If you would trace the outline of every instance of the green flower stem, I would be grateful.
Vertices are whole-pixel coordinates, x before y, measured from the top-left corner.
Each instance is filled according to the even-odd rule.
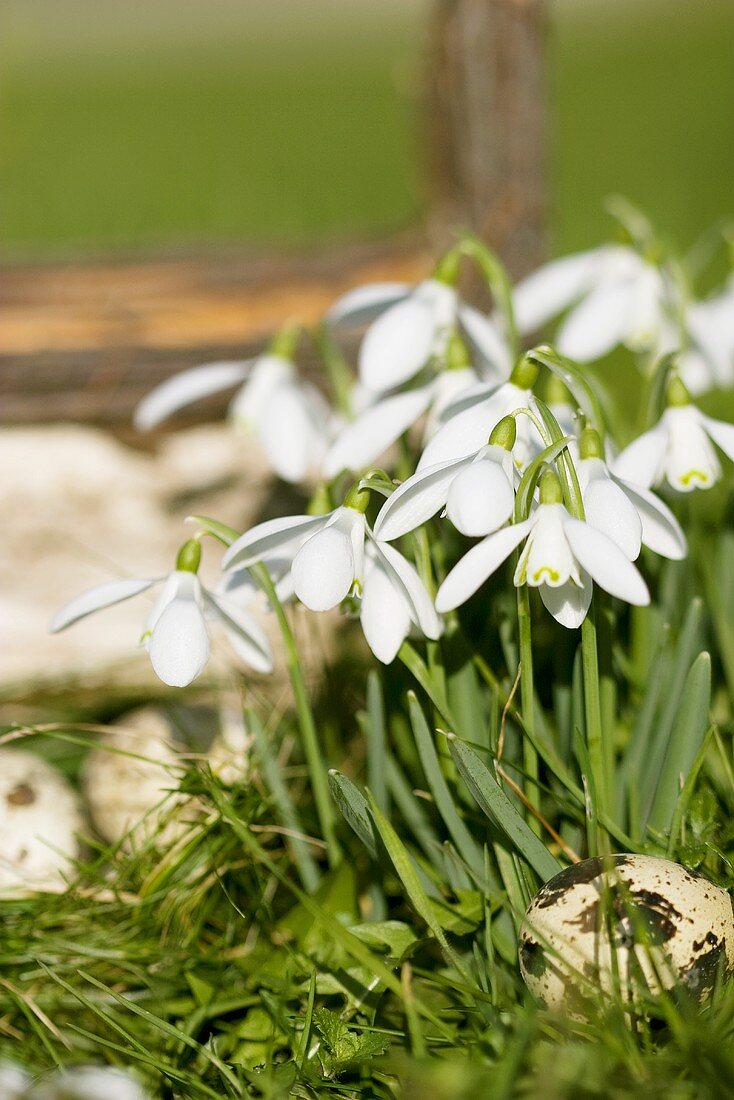
[[[527,735],[522,738],[525,781],[525,792],[532,805],[538,807],[540,794],[538,783],[538,755],[534,746],[535,718],[534,712],[535,707],[530,602],[529,588],[525,583],[517,587],[517,604],[520,662],[520,678],[521,704],[523,723]],[[529,824],[536,834],[540,834],[540,824],[534,815],[530,815]]]
[[[313,713],[298,656],[295,640],[286,615],[267,569],[261,562],[250,567],[250,571],[266,594],[277,619],[284,645],[287,666],[293,690],[305,754],[318,816],[330,866],[334,867],[340,862],[341,854],[336,836],[334,811],[328,788],[327,769],[322,757]]]

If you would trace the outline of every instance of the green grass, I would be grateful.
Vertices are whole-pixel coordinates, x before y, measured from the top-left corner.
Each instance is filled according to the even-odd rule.
[[[167,0],[112,9],[84,1],[10,0],[0,41],[0,108],[4,118],[0,168],[0,245],[7,254],[119,249],[234,242],[312,243],[330,237],[391,232],[420,218],[420,60],[426,5],[419,0],[404,3],[345,6],[310,0],[308,9],[284,0],[274,7],[252,0],[246,10],[224,0],[210,8],[194,3],[183,12]],[[607,13],[599,3],[563,0],[551,11],[550,92],[555,102],[551,156],[555,243],[559,249],[585,246],[604,235],[601,201],[618,189],[645,207],[663,229],[674,226],[685,242],[728,210],[734,153],[729,136],[734,118],[734,18],[725,0],[618,3]]]

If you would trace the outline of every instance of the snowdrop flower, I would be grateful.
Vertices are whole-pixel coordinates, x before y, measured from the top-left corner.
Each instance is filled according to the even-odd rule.
[[[575,464],[582,493],[586,522],[609,536],[632,562],[638,557],[643,544],[662,556],[676,560],[682,559],[688,550],[685,536],[676,518],[663,502],[648,489],[616,475],[610,470],[604,458],[604,448],[597,431],[587,427],[582,432],[579,447],[579,457]]]
[[[726,388],[734,384],[734,278],[720,293],[706,300],[692,303],[686,311],[685,322],[691,345],[681,352],[678,361],[678,369],[681,377],[691,393],[699,394],[716,387]]]
[[[377,459],[421,418],[427,414],[424,439],[429,440],[439,426],[445,410],[464,392],[481,381],[480,375],[470,364],[466,346],[458,334],[454,333],[449,339],[445,352],[440,361],[442,369],[426,382],[400,392],[377,396],[351,423],[345,426],[327,452],[322,468],[323,475],[330,480],[343,470],[360,471],[374,464]],[[498,367],[494,383],[502,380]]]
[[[532,404],[532,388],[537,379],[538,369],[535,364],[524,358],[515,366],[508,381],[498,386],[482,384],[469,388],[444,410],[442,417],[444,422],[425,448],[418,465],[418,472],[431,466],[474,455],[484,446],[497,424],[505,417]],[[537,448],[535,429],[528,417],[522,417],[517,424],[513,453],[516,464],[522,468]]]
[[[51,633],[58,632],[96,611],[119,603],[161,584],[161,590],[146,620],[141,641],[147,648],[153,668],[159,678],[169,686],[186,687],[202,673],[208,661],[210,651],[208,619],[219,623],[238,657],[258,672],[272,671],[272,659],[267,639],[261,627],[227,592],[206,590],[197,576],[201,555],[200,543],[190,539],[180,548],[175,569],[167,577],[147,578],[129,578],[108,582],[82,593],[58,612],[50,625]]]
[[[148,1100],[148,1094],[134,1077],[123,1070],[109,1067],[82,1066],[63,1070],[55,1074],[47,1081],[32,1089],[28,1096],[34,1100]]]
[[[135,412],[134,423],[140,431],[150,430],[179,409],[206,396],[240,385],[230,405],[229,414],[235,425],[247,433],[256,433],[271,468],[287,482],[298,483],[318,469],[326,449],[331,429],[329,406],[315,387],[299,379],[292,357],[295,347],[296,332],[286,328],[273,342],[267,352],[252,360],[205,364],[177,374],[154,389],[140,404]]]
[[[311,610],[325,611],[337,606],[350,595],[360,600],[360,620],[368,643],[379,660],[389,664],[413,625],[427,637],[436,638],[441,634],[441,625],[430,598],[414,567],[393,548],[378,541],[368,526],[365,514],[369,501],[369,491],[354,486],[343,505],[323,516],[292,516],[260,524],[245,534],[230,547],[223,561],[223,569],[247,567],[268,557],[290,557],[293,589],[300,601]]]
[[[374,530],[377,539],[391,541],[417,528],[445,506],[448,517],[457,529],[467,536],[484,536],[498,529],[511,517],[515,501],[515,474],[512,452],[516,436],[515,418],[505,417],[494,429],[487,444],[473,455],[425,467],[409,478],[389,497],[376,519]]]
[[[586,616],[592,595],[592,580],[609,593],[633,604],[644,605],[649,604],[649,593],[642,577],[617,544],[601,531],[571,516],[563,505],[560,484],[556,473],[548,469],[541,479],[538,506],[528,519],[495,532],[474,546],[456,565],[439,588],[435,604],[439,612],[446,612],[465,602],[505,560],[522,541],[526,540],[514,576],[515,586],[525,584],[539,588],[543,603],[557,621],[568,629],[578,627]]]
[[[604,356],[620,343],[639,353],[659,347],[663,329],[670,325],[672,289],[670,282],[657,267],[643,259],[634,248],[621,245],[608,245],[596,249],[567,256],[544,265],[517,285],[513,296],[517,326],[521,333],[534,332],[555,316],[572,307],[556,334],[555,345],[562,354],[581,362],[588,362]]]
[[[506,375],[510,367],[508,352],[499,330],[489,318],[461,302],[454,285],[457,273],[455,255],[450,252],[433,277],[413,287],[399,283],[372,284],[352,290],[337,301],[326,314],[326,322],[359,324],[371,320],[359,350],[359,372],[361,381],[368,389],[380,392],[394,389],[415,376],[435,357],[442,355],[451,335],[459,326],[489,369]]]
[[[721,478],[722,470],[714,446],[722,450],[730,459],[734,460],[734,425],[707,416],[691,403],[687,389],[679,378],[674,378],[668,390],[668,406],[657,424],[622,451],[613,464],[613,473],[619,478],[634,480],[635,484],[646,488],[664,481],[680,492],[690,492],[696,489],[709,489]]]

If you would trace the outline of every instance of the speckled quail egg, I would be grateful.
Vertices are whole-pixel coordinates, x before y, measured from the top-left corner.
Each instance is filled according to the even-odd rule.
[[[639,1002],[646,992],[654,994],[681,984],[700,1000],[711,990],[719,974],[726,975],[734,968],[734,918],[729,894],[700,875],[666,859],[640,855],[622,854],[589,859],[568,867],[545,884],[530,903],[520,929],[519,957],[522,975],[530,991],[543,1006],[584,1019],[584,1006],[592,1001],[619,999],[626,1004]]]
[[[162,845],[171,844],[184,831],[190,818],[185,809],[183,797],[176,793],[184,763],[176,750],[169,721],[161,711],[153,707],[143,707],[126,714],[114,724],[87,758],[83,773],[84,793],[95,827],[104,838],[112,843],[121,842],[126,849],[136,848],[153,839]]]
[[[0,896],[21,894],[35,890],[60,891],[65,889],[67,878],[73,875],[72,861],[82,853],[78,836],[83,830],[84,823],[79,800],[74,790],[61,773],[34,753],[14,748],[2,748],[0,752]]]

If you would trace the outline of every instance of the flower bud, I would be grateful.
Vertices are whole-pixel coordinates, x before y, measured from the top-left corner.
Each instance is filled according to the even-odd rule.
[[[562,503],[563,499],[561,486],[557,474],[552,469],[547,469],[541,477],[539,487],[540,504],[555,504]]]
[[[585,427],[581,433],[579,444],[580,454],[581,459],[604,458],[604,449],[601,438],[597,430],[591,427]]]
[[[439,261],[434,271],[433,276],[434,281],[440,282],[452,287],[455,287],[458,281],[461,258],[461,254],[458,249],[452,247]]]
[[[300,333],[300,326],[297,324],[290,324],[283,327],[280,331],[275,334],[268,347],[269,354],[288,360],[292,360],[295,354],[297,344]]]
[[[446,346],[445,357],[445,365],[447,370],[464,370],[471,366],[471,362],[469,352],[464,341],[458,332],[454,331],[451,335]]]
[[[515,445],[517,432],[515,417],[509,415],[502,418],[493,429],[488,440],[488,445],[497,445],[510,452]]]
[[[361,482],[357,482],[352,486],[344,500],[344,506],[363,514],[366,513],[370,500],[371,491],[367,488],[361,487]]]
[[[690,404],[690,394],[687,388],[679,376],[676,374],[671,376],[668,384],[666,398],[668,407],[681,407]]]
[[[201,545],[197,539],[189,539],[181,547],[178,553],[176,561],[176,571],[188,572],[196,574],[198,571],[201,559]]]
[[[520,389],[528,390],[532,389],[536,382],[538,377],[539,371],[538,365],[531,360],[526,356],[523,356],[515,366],[510,376],[509,381]]]

